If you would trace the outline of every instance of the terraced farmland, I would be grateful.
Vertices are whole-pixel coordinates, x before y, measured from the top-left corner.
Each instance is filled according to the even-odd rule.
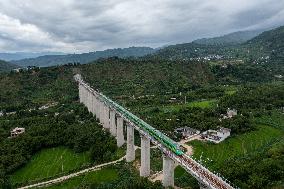
[[[254,152],[255,151],[260,150],[265,146],[271,144],[282,137],[283,139],[284,134],[281,130],[268,126],[263,125],[259,125],[258,130],[247,133],[234,137],[228,139],[218,144],[214,144],[197,141],[193,141],[188,144],[193,146],[194,150],[194,157],[198,159],[202,159],[204,164],[209,167],[213,167],[220,164],[229,158],[233,157],[242,156],[250,152]],[[206,158],[211,158],[209,159]]]

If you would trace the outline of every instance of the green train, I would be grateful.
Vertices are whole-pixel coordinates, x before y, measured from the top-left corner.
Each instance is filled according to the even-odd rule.
[[[178,144],[174,141],[168,137],[158,130],[154,128],[145,122],[144,121],[128,111],[124,108],[111,100],[105,96],[101,94],[101,96],[105,102],[112,106],[119,112],[125,116],[129,120],[146,132],[148,133],[158,141],[168,148],[177,155],[183,155],[184,153],[179,144]]]

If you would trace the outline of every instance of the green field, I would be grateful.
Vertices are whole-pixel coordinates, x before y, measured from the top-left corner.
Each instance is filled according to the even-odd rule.
[[[255,117],[255,122],[260,123],[258,124],[263,124],[268,125],[272,127],[284,130],[284,114],[281,114],[283,113],[276,111],[272,111],[270,115],[264,115],[260,117],[256,118]]]
[[[71,150],[67,148],[63,147],[57,147],[55,148],[45,149],[41,151],[32,157],[31,161],[22,168],[18,170],[12,174],[11,179],[13,184],[24,183],[38,181],[43,179],[70,172],[71,171],[90,164],[91,162],[89,155],[86,153],[75,153]]]
[[[216,105],[217,101],[218,100],[213,99],[211,100],[195,101],[187,103],[188,104],[178,104],[172,105],[161,107],[165,112],[168,112],[177,111],[183,108],[190,107],[208,108],[210,108]]]
[[[230,138],[218,144],[207,143],[199,141],[194,141],[187,143],[193,146],[194,150],[194,157],[198,159],[202,156],[203,163],[210,167],[221,164],[223,162],[228,158],[242,156],[250,152],[255,152],[253,151],[261,150],[263,147],[272,143],[279,138],[283,137],[283,131],[269,126],[259,125],[257,130],[237,136]],[[211,161],[207,159],[209,157]]]
[[[225,94],[228,95],[232,95],[236,93],[237,91],[238,90],[236,86],[226,86],[225,89]]]
[[[47,187],[45,188],[48,189],[61,189],[66,188],[70,189],[77,188],[86,188],[88,185],[93,184],[98,184],[106,182],[110,182],[115,180],[118,179],[118,174],[117,170],[109,168],[106,168],[95,172],[91,172],[84,175],[79,176],[71,179],[59,184]]]
[[[227,95],[232,95],[236,93],[238,91],[234,90],[226,90],[225,93]]]
[[[267,145],[269,145],[276,140],[284,137],[284,133],[279,129],[274,128],[269,126],[260,125],[257,130],[230,138],[229,138],[222,142],[218,144],[207,143],[200,141],[192,141],[188,143],[188,144],[193,146],[194,150],[194,158],[200,161],[200,157],[202,153],[202,164],[212,170],[216,170],[226,159],[234,157],[240,157],[250,152],[254,152],[260,150]],[[185,170],[178,166],[175,170],[175,183],[180,187],[192,186],[197,185],[198,187],[196,180],[188,174]],[[209,158],[210,160],[206,159]]]

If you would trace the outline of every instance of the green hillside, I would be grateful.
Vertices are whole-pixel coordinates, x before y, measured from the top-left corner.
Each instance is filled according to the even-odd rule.
[[[219,44],[218,46],[214,45],[208,45],[193,43],[194,42],[190,43],[185,43],[181,44],[171,45],[162,49],[158,50],[153,56],[155,56],[168,59],[185,59],[196,58],[208,55],[209,54],[218,54],[220,50],[221,50]]]
[[[250,55],[253,56],[257,55],[262,56],[269,56],[272,62],[281,63],[283,63],[284,59],[284,26],[268,31],[264,32],[258,36],[249,41],[245,44],[245,48],[246,48],[250,51]]]
[[[206,57],[210,57],[210,59],[217,59],[229,61],[236,60],[240,60],[244,62],[252,63],[256,64],[277,63],[283,63],[284,51],[284,26],[272,30],[266,31],[246,42],[241,44],[232,43],[228,44],[228,43],[203,42],[195,43],[196,42],[173,45],[167,47],[159,50],[153,56],[160,57],[170,59],[194,59],[201,58],[202,61]],[[212,55],[218,55],[219,57],[211,58]],[[211,41],[220,40],[225,38],[218,39],[218,40],[213,38]]]
[[[13,69],[20,67],[19,66],[12,64],[2,60],[0,60],[0,72],[4,72],[9,71]]]
[[[186,90],[194,86],[206,84],[214,81],[214,77],[208,65],[196,62],[180,61],[175,61],[148,59],[131,59],[109,58],[109,59],[97,61],[92,64],[88,64],[81,66],[81,71],[85,78],[89,80],[91,84],[111,95],[128,95],[133,96],[147,94],[158,94],[167,92],[174,93],[181,90]]]

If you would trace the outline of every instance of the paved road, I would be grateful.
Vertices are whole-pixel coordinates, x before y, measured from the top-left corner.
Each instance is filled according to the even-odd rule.
[[[85,169],[74,173],[57,178],[50,180],[34,184],[18,188],[19,189],[26,189],[35,187],[39,187],[46,186],[62,182],[69,179],[83,174],[88,172],[100,170],[103,167],[109,165],[114,164],[116,163],[124,160],[126,156],[123,156],[123,157],[117,160],[110,162],[98,165],[88,168]]]

